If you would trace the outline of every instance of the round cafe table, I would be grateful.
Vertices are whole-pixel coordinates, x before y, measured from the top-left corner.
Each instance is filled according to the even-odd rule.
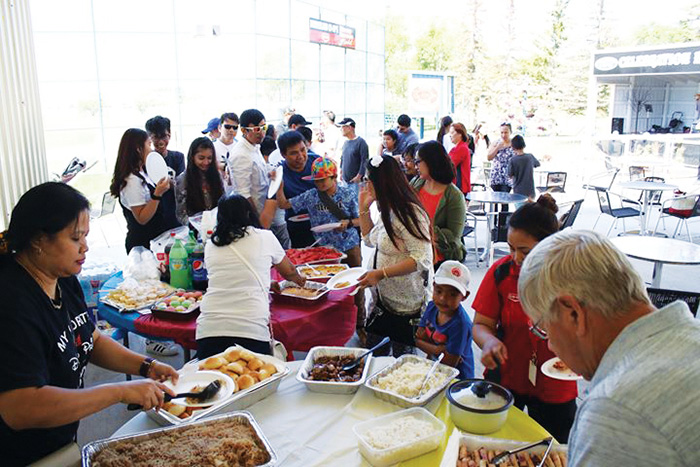
[[[526,196],[520,194],[489,191],[472,191],[467,194],[466,198],[471,201],[494,205],[499,204],[512,204],[524,202],[528,199]],[[488,255],[488,267],[493,263],[494,251],[493,247],[495,240],[492,236],[493,230],[497,212],[487,213],[487,218],[488,228],[490,233],[487,246],[480,260],[483,261]]]
[[[663,264],[688,265],[696,265],[700,264],[700,245],[674,239],[645,236],[622,236],[620,237],[614,237],[610,239],[617,248],[629,257],[646,261],[650,261],[654,263],[652,279],[652,288],[660,288]]]
[[[288,362],[291,371],[282,381],[277,392],[245,409],[250,412],[258,423],[279,459],[278,465],[287,467],[326,466],[370,466],[368,462],[360,455],[352,428],[357,423],[403,409],[402,408],[376,398],[371,390],[363,386],[354,394],[326,394],[311,392],[295,377],[303,361]],[[549,436],[548,432],[527,415],[515,407],[511,407],[506,423],[500,430],[487,436],[497,438],[533,442]],[[440,395],[425,407],[446,424],[447,429],[439,449],[399,464],[405,466],[417,467],[421,466],[432,467],[440,464],[448,439],[454,428],[449,416],[448,403],[444,396]],[[160,427],[142,411],[114,433],[113,437],[128,436]],[[371,360],[370,375],[394,362],[394,357],[378,357]]]
[[[355,333],[357,308],[354,303],[354,298],[348,294],[354,289],[330,290],[327,299],[310,303],[274,301],[270,302],[271,320],[275,339],[283,343],[291,355],[291,350],[307,351],[312,347],[321,345],[334,346],[344,346]],[[161,340],[171,340],[182,346],[185,351],[185,361],[189,360],[189,350],[196,350],[195,332],[196,328],[196,317],[183,321],[167,320],[153,316],[146,310],[125,312],[121,313],[116,309],[99,301],[97,313],[114,327],[120,329],[126,337],[130,331],[149,339]],[[106,281],[99,293],[100,299],[123,281],[121,271]],[[124,344],[129,346],[127,337]]]
[[[649,211],[650,202],[653,192],[664,191],[671,191],[679,188],[675,185],[659,182],[655,182],[640,180],[623,182],[619,184],[620,188],[642,191],[643,195],[643,200],[640,219],[640,235],[647,235],[648,233],[646,228]]]

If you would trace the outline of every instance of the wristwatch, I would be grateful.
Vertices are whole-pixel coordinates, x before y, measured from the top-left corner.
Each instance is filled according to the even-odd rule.
[[[146,357],[141,364],[140,368],[139,369],[139,375],[145,378],[147,378],[151,368],[157,362],[154,358],[148,357]]]
[[[158,196],[154,194],[156,193],[155,192],[151,193],[151,199],[156,200],[161,200],[162,198],[162,196]]]

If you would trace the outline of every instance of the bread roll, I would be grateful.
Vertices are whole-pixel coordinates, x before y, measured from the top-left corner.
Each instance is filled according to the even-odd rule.
[[[230,377],[234,382],[238,379],[239,375],[239,374],[225,368],[224,368],[220,370],[220,371]]]
[[[261,381],[259,374],[257,371],[253,371],[251,370],[247,375],[252,377],[255,381],[256,383],[260,381]]]
[[[242,390],[246,389],[252,386],[256,383],[255,379],[253,379],[253,377],[249,375],[244,375],[240,377],[239,377],[237,381],[239,388]]]
[[[247,363],[247,367],[255,372],[263,366],[263,361],[258,358],[253,358]]]
[[[270,377],[272,375],[264,368],[263,368],[259,370],[258,371],[259,380],[262,381]]]
[[[167,412],[177,417],[178,417],[183,413],[186,411],[186,406],[172,403],[166,403],[163,408],[164,408],[168,411]]]
[[[224,356],[228,362],[234,362],[241,359],[240,358],[241,351],[240,349],[236,347],[232,347],[227,350],[224,354]]]
[[[242,366],[242,362],[236,361],[237,362],[228,363],[225,368],[226,370],[234,372],[240,375],[244,373],[245,368],[243,364]]]
[[[240,356],[240,358],[248,362],[255,358],[256,358],[254,354],[246,349],[241,349]]]
[[[205,360],[199,365],[200,369],[204,369],[211,370],[219,368],[228,363],[226,359],[220,356],[212,356]]]
[[[277,368],[273,364],[269,363],[264,363],[261,369],[265,370],[269,375],[272,375],[276,373],[277,372]]]

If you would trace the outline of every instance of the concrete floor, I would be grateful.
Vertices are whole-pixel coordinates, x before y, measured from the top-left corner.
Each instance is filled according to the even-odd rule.
[[[126,259],[123,246],[123,237],[125,230],[120,213],[93,220],[90,238],[91,250],[89,257],[108,258],[122,266]],[[136,413],[126,411],[125,406],[120,404],[88,417],[82,421],[78,434],[78,440],[81,445],[94,440],[108,437]],[[682,266],[666,265],[663,272],[662,288],[700,292],[700,266]],[[578,229],[591,229],[599,213],[597,201],[593,195],[589,193],[574,226]],[[472,255],[468,255],[465,262],[472,272],[471,295],[465,302],[465,307],[473,318],[472,301],[487,269],[483,263],[476,265]],[[125,377],[90,365],[86,374],[86,385],[90,386],[122,381]],[[647,283],[651,283],[652,271],[652,263],[632,259],[633,264]],[[581,185],[581,179],[570,181],[567,185],[567,193],[572,199],[585,193],[574,188]],[[132,349],[140,352],[144,351],[143,339],[132,335],[130,339]],[[695,219],[690,226],[696,243],[700,243],[700,219]],[[176,356],[161,359],[178,368],[183,364],[183,356],[181,352]],[[480,362],[480,350],[474,345],[476,375],[482,374],[483,368]],[[596,229],[605,232],[612,221],[606,216],[600,220]],[[486,239],[486,228],[481,222],[478,232],[480,246]],[[697,192],[700,188],[695,181],[689,181],[684,188]],[[627,221],[627,228],[637,228],[636,221]],[[615,235],[623,231],[621,221],[619,227],[610,234]],[[666,224],[670,231],[676,226],[672,221]],[[655,224],[657,214],[653,213],[650,226]],[[356,346],[357,340],[354,336],[348,344]],[[585,382],[580,385],[580,393],[585,392]],[[294,353],[298,359],[305,355]],[[468,240],[467,246],[473,246],[472,241]]]

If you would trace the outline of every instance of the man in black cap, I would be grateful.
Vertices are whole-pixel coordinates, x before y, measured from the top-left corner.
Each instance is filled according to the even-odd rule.
[[[339,124],[342,134],[347,140],[344,144],[342,149],[341,164],[342,178],[347,184],[358,183],[364,175],[369,155],[367,142],[361,137],[356,135],[355,129],[356,123],[352,118],[345,117]]]
[[[208,122],[207,127],[200,133],[207,135],[212,141],[216,141],[220,137],[221,133],[220,134],[219,127],[220,117],[215,117]]]
[[[295,114],[289,117],[288,124],[290,130],[295,130],[299,128],[299,127],[303,127],[307,125],[311,125],[312,123],[307,121],[301,114]]]

